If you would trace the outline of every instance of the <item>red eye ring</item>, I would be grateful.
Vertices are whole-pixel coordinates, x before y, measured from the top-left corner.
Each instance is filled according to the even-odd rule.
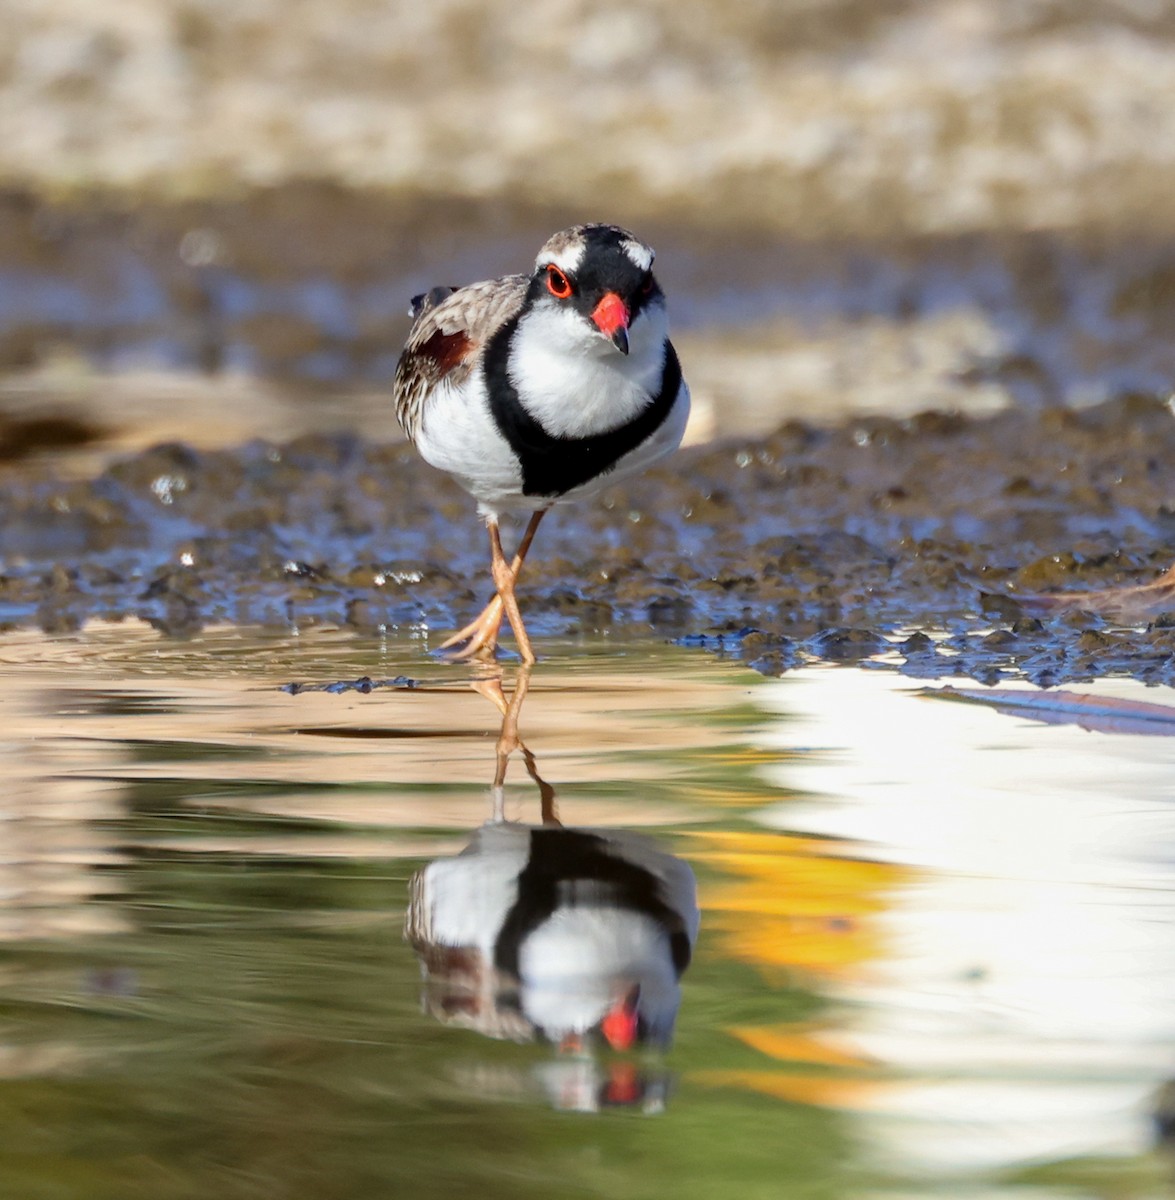
[[[572,293],[572,286],[566,275],[556,265],[548,265],[547,270],[547,287],[552,295],[561,300],[569,298]]]

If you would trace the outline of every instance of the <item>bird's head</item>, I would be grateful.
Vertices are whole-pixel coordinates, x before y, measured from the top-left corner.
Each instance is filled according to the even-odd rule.
[[[633,328],[654,324],[644,319],[653,314],[663,321],[664,296],[652,272],[654,250],[627,231],[614,225],[591,224],[572,227],[552,236],[538,253],[528,292],[530,306],[557,320],[570,338],[581,340],[595,352],[629,354]]]

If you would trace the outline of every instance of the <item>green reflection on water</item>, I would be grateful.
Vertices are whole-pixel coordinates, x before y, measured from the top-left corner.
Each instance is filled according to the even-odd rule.
[[[436,1196],[826,1197],[978,1196],[1143,1198],[1169,1194],[1169,1169],[1157,1155],[1095,1162],[1074,1158],[984,1178],[887,1178],[862,1146],[862,1115],[811,1084],[876,1081],[876,1068],[759,1050],[736,1033],[835,1028],[840,1015],[809,967],[869,964],[869,922],[899,885],[894,870],[856,860],[838,844],[769,831],[754,814],[793,793],[765,782],[755,692],[764,682],[744,670],[668,649],[590,647],[540,665],[521,724],[569,824],[642,824],[666,850],[690,860],[700,882],[704,922],[666,1067],[673,1081],[664,1112],[617,1107],[592,1116],[554,1110],[537,1072],[557,1058],[553,1048],[500,1042],[437,1024],[421,1010],[419,965],[402,935],[409,877],[431,856],[458,852],[487,815],[497,715],[457,677],[426,663],[439,683],[409,694],[285,696],[278,683],[395,674],[421,666],[414,648],[335,638],[252,642],[223,633],[183,645],[109,630],[69,641],[93,655],[80,667],[61,660],[62,640],[30,644],[33,665],[0,666],[0,711],[12,746],[5,890],[0,965],[0,1194],[24,1200]],[[514,764],[507,787],[516,820],[537,820],[536,788]],[[793,958],[771,955],[793,937]]]
[[[138,859],[121,873],[125,894],[112,902],[134,917],[136,933],[95,943],[28,946],[5,955],[5,1041],[29,1074],[0,1083],[0,1174],[12,1195],[39,1197],[228,1196],[549,1196],[554,1180],[563,1196],[663,1196],[667,1180],[680,1196],[775,1196],[786,1177],[789,1195],[837,1195],[845,1150],[835,1118],[817,1109],[764,1101],[680,1081],[663,1115],[618,1112],[594,1119],[553,1112],[540,1103],[487,1099],[470,1081],[498,1082],[501,1093],[552,1050],[497,1042],[430,1024],[419,1010],[417,962],[400,935],[407,877],[418,861],[381,866],[198,856]],[[703,953],[690,977],[672,1070],[732,1063],[747,1055],[721,1031],[728,1021],[784,1016],[807,1000],[767,994],[748,969],[733,969]]]

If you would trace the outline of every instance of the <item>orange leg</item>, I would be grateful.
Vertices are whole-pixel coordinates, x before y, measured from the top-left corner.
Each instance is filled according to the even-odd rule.
[[[528,774],[537,786],[540,794],[540,818],[543,825],[561,825],[557,811],[557,799],[554,787],[540,776],[534,756],[522,739],[519,732],[519,718],[529,687],[532,669],[529,663],[518,668],[513,695],[507,700],[500,674],[488,679],[472,681],[472,689],[490,700],[498,710],[502,718],[496,750],[496,767],[491,792],[494,803],[494,820],[504,820],[504,786],[509,758],[515,750],[521,751]]]
[[[491,571],[497,591],[480,615],[472,622],[442,643],[439,649],[448,650],[459,646],[450,656],[454,660],[491,656],[495,649],[503,616],[507,617],[514,632],[523,661],[532,664],[535,660],[515,596],[515,584],[540,522],[546,510],[539,510],[533,514],[512,562],[507,563],[502,548],[497,518],[486,518],[491,550]]]

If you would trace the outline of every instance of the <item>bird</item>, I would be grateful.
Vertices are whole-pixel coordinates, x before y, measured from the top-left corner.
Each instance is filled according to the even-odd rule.
[[[488,530],[494,595],[480,615],[438,647],[456,660],[493,656],[504,616],[513,631],[520,659],[533,664],[535,657],[514,590],[538,526],[550,507],[593,497],[611,483],[647,469],[680,446],[689,413],[690,393],[669,335],[665,296],[653,272],[654,250],[628,230],[608,223],[579,224],[552,235],[540,249],[531,271],[454,287],[437,287],[412,299],[413,323],[395,372],[393,392],[398,422],[425,461],[451,474],[474,499]],[[529,519],[514,556],[508,561],[501,545],[501,518]]]
[[[495,819],[480,827],[460,854],[434,860],[412,876],[404,933],[420,959],[427,988],[426,1007],[440,1020],[478,1030],[487,1036],[524,1041],[537,1037],[575,1053],[593,1046],[625,1051],[639,1046],[668,1047],[681,1001],[680,979],[690,962],[700,925],[695,878],[688,864],[639,834],[624,830],[523,824]]]

